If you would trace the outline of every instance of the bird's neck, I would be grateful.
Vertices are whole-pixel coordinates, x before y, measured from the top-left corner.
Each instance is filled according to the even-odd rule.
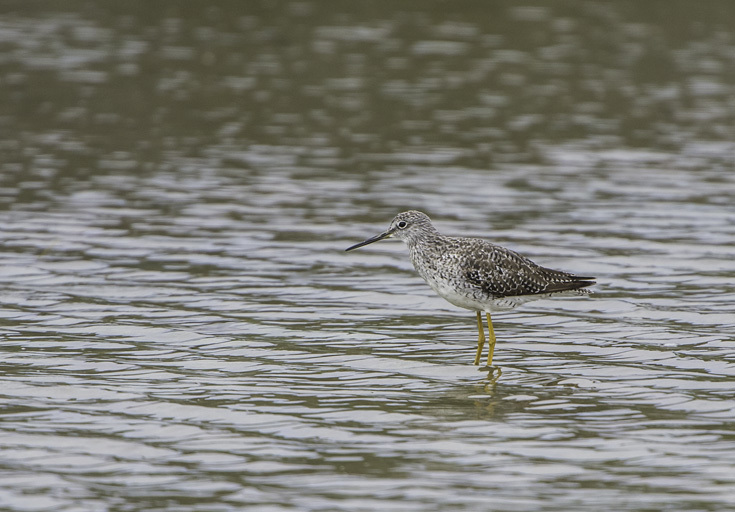
[[[409,248],[412,253],[421,247],[425,247],[431,245],[436,245],[440,244],[444,237],[436,230],[428,230],[420,233],[420,236],[415,236],[408,238],[405,240]]]

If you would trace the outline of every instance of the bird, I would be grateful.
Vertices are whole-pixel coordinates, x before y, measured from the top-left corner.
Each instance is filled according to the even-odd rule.
[[[440,234],[426,214],[416,210],[408,210],[395,216],[386,231],[349,247],[344,251],[351,251],[393,236],[408,244],[410,259],[417,272],[439,296],[456,306],[476,312],[478,332],[477,352],[473,363],[479,366],[485,341],[482,313],[486,314],[488,325],[488,346],[487,367],[491,366],[496,342],[491,313],[508,311],[529,301],[556,295],[573,294],[590,294],[588,288],[596,283],[595,278],[543,267],[514,251],[479,238],[454,237]]]

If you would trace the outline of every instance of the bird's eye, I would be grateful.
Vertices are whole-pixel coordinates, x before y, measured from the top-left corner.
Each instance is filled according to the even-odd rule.
[[[397,223],[397,227],[401,229],[403,229],[407,227],[407,222],[405,221],[400,221]]]

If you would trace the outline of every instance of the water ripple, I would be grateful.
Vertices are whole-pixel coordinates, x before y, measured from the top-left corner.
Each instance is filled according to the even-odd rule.
[[[60,12],[19,5],[0,20],[1,115],[0,166],[0,329],[2,422],[0,503],[9,510],[487,510],[723,510],[735,507],[732,485],[735,359],[733,355],[733,177],[731,40],[721,27],[732,9],[667,10],[666,17],[597,4],[566,12],[545,5],[486,10],[429,11],[408,4],[371,14],[309,2],[286,2],[279,12],[244,7],[235,16],[223,2],[187,11],[119,7],[110,11]],[[526,254],[542,264],[599,277],[593,296],[538,302],[495,318],[497,372],[471,365],[476,344],[475,317],[440,300],[414,273],[402,243],[386,241],[346,255],[342,249],[384,229],[394,214],[408,208],[425,209],[443,232],[485,237]]]

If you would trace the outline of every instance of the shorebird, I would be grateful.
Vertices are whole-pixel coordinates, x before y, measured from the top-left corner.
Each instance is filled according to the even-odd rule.
[[[437,294],[452,304],[476,312],[478,331],[478,344],[474,364],[479,365],[485,341],[482,313],[486,314],[489,332],[487,366],[491,365],[496,341],[490,313],[510,310],[528,301],[561,294],[585,294],[590,292],[586,288],[595,284],[595,278],[583,276],[543,267],[515,252],[482,239],[444,236],[438,232],[427,215],[419,211],[412,210],[400,213],[393,219],[388,230],[345,249],[350,251],[387,238],[394,237],[401,239],[408,245],[410,258],[416,270]]]

